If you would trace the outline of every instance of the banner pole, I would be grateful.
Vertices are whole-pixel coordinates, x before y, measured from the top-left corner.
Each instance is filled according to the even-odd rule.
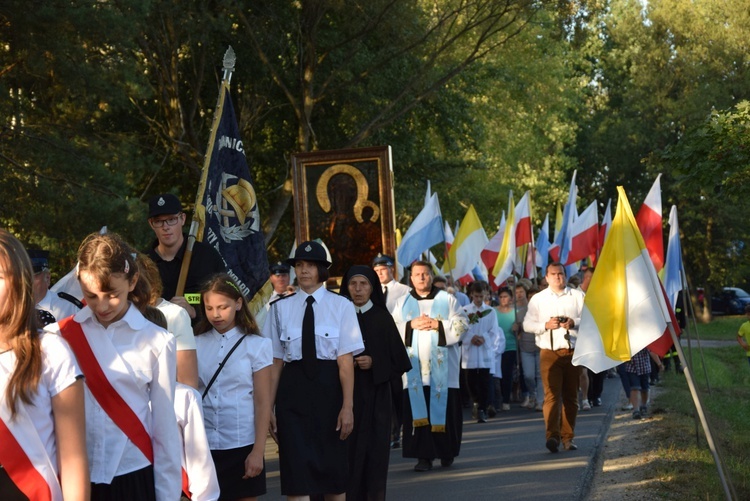
[[[693,379],[692,368],[688,365],[683,351],[673,326],[669,321],[668,327],[675,347],[684,367],[684,372],[696,411],[700,419],[707,441],[709,448],[714,459],[722,486],[727,500],[737,499],[735,492],[725,473],[725,468],[717,448],[718,444],[714,442],[713,435],[701,400]]]
[[[204,164],[194,206],[193,215],[188,235],[186,248],[179,275],[175,295],[183,296],[186,283],[187,275],[192,257],[193,248],[196,241],[202,241],[205,215],[198,213],[198,208],[201,204],[205,190],[206,181],[217,132],[223,110],[225,94],[229,91],[231,77],[235,67],[236,56],[231,46],[229,46],[223,57],[223,77],[221,83],[208,144],[204,160]]]

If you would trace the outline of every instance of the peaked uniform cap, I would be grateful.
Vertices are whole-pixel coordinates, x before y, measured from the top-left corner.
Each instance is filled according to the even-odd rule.
[[[290,270],[290,265],[279,261],[279,262],[273,264],[269,267],[269,271],[273,274],[277,275],[278,274],[289,274]]]
[[[291,266],[295,265],[296,261],[305,261],[324,263],[328,269],[332,264],[328,259],[325,248],[320,243],[313,241],[304,241],[295,249],[295,253],[293,257],[286,260],[285,262]]]
[[[31,261],[34,273],[38,273],[45,270],[49,270],[49,251],[38,249],[27,249],[27,253]]]
[[[172,194],[167,193],[165,194],[160,194],[153,197],[149,200],[149,206],[148,219],[162,215],[167,215],[178,214],[182,212],[182,206],[178,198]]]
[[[395,260],[390,256],[380,253],[372,260],[372,268],[379,265],[388,266],[394,266]]]

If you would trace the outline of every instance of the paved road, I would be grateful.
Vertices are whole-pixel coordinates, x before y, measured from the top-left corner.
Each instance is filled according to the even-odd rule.
[[[400,450],[392,450],[387,492],[388,499],[413,501],[452,499],[491,500],[522,500],[526,499],[541,500],[582,499],[587,492],[615,407],[619,406],[622,391],[619,378],[605,379],[603,405],[586,412],[579,412],[576,430],[577,451],[563,451],[553,454],[546,450],[542,413],[523,409],[513,403],[511,411],[502,412],[485,424],[478,424],[471,418],[468,408],[465,413],[461,453],[451,468],[442,468],[437,460],[433,471],[421,473],[412,471],[416,460],[402,458]],[[269,441],[266,451],[268,499],[280,499],[280,493],[276,447]]]

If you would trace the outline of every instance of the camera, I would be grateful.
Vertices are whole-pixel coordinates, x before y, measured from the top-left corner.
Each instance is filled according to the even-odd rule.
[[[555,318],[558,320],[557,321],[561,323],[565,323],[568,319],[568,317],[564,316],[559,316]]]

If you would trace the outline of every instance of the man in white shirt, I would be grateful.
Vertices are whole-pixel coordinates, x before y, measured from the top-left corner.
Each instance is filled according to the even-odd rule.
[[[75,297],[67,295],[70,299],[63,298],[49,290],[51,276],[49,263],[48,259],[49,255],[48,251],[36,249],[28,249],[27,252],[31,260],[34,274],[33,281],[33,292],[38,316],[43,326],[59,321],[78,312],[84,306]]]
[[[529,302],[528,309],[523,322],[524,331],[536,334],[536,345],[540,348],[540,369],[545,395],[543,408],[546,430],[546,446],[552,453],[557,452],[561,442],[566,450],[576,450],[577,446],[573,443],[575,423],[578,409],[579,368],[571,364],[585,295],[580,291],[567,286],[564,266],[558,262],[548,264],[545,277],[549,285],[548,288],[534,295]]]
[[[394,277],[394,258],[380,253],[373,259],[372,265],[373,269],[376,273],[379,279],[386,302],[386,307],[392,315],[398,299],[409,293],[411,289],[407,286],[396,281]]]

